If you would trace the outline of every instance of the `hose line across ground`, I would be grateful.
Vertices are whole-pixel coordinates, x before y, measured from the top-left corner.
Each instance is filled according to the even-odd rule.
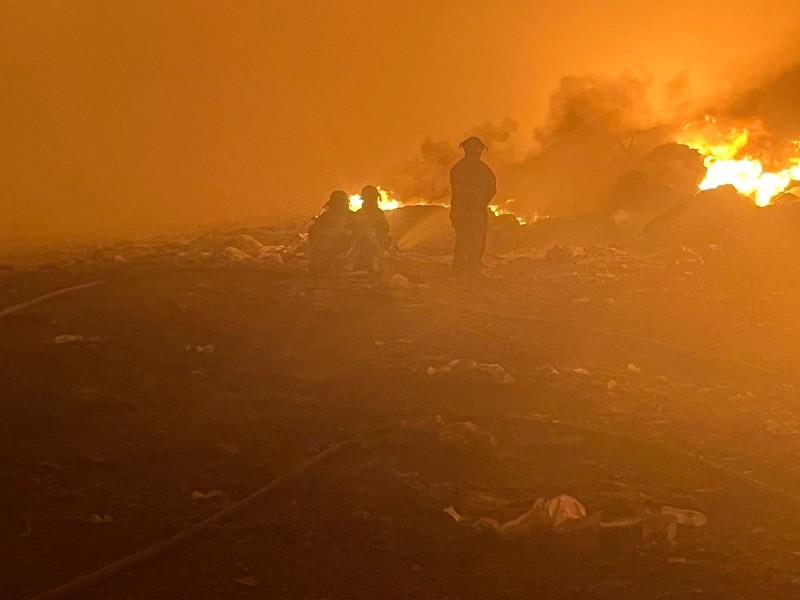
[[[166,539],[61,586],[57,587],[33,597],[28,600],[64,600],[93,587],[115,575],[160,556],[182,543],[192,540],[254,507],[281,486],[301,478],[317,467],[322,466],[349,449],[401,428],[440,421],[441,417],[437,416],[402,421],[390,426],[385,426],[352,436],[309,458],[241,500],[206,519]],[[696,461],[713,470],[782,500],[794,510],[800,509],[800,496],[786,491],[687,451],[673,449],[623,434],[612,432],[586,425],[557,420],[535,418],[518,415],[487,415],[448,415],[445,421],[452,422],[485,419],[537,426],[554,426],[611,438],[621,442],[646,447],[669,454]]]

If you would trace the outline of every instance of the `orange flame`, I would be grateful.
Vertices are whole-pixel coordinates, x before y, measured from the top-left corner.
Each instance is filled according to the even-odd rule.
[[[398,200],[391,197],[391,193],[384,190],[379,186],[377,187],[380,197],[378,204],[379,208],[384,211],[388,211],[395,210],[401,207],[402,203]],[[363,206],[363,200],[359,194],[354,194],[349,196],[350,211],[357,211]]]
[[[746,151],[751,142],[752,130],[745,127],[727,127],[720,125],[714,117],[707,115],[702,123],[686,124],[676,141],[696,150],[705,157],[704,163],[707,170],[706,176],[699,186],[700,190],[710,190],[726,185],[732,185],[742,194],[752,198],[758,206],[767,206],[778,196],[790,189],[793,181],[800,180],[800,154],[790,157],[783,168],[773,171],[767,171],[760,159],[753,156]],[[798,153],[798,142],[794,142],[794,152]]]

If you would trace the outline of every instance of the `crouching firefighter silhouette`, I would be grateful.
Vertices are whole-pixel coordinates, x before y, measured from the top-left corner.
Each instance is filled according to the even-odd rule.
[[[481,156],[486,147],[478,137],[470,137],[459,145],[466,155],[450,170],[451,192],[451,210],[450,215],[451,223],[455,230],[456,238],[453,261],[453,270],[456,275],[481,275],[482,259],[485,252],[489,204],[496,194],[496,178],[489,166],[481,160]]]
[[[325,275],[342,269],[348,257],[354,250],[356,228],[355,215],[349,210],[349,196],[343,191],[334,191],[320,214],[308,228],[308,232],[310,251],[310,263],[309,268],[314,275]]]
[[[393,247],[389,224],[383,210],[379,207],[380,194],[376,186],[368,185],[361,190],[362,206],[355,214],[357,225],[359,267],[366,270],[372,279],[382,280],[390,278],[392,274],[392,255]]]

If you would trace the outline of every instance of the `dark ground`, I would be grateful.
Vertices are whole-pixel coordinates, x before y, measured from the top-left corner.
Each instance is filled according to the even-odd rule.
[[[668,257],[649,257],[607,250],[572,263],[553,264],[523,256],[494,262],[496,278],[480,284],[449,280],[443,259],[406,256],[399,267],[417,286],[407,290],[377,290],[341,281],[318,286],[297,271],[253,265],[172,267],[162,264],[95,263],[0,273],[0,308],[70,285],[112,277],[102,286],[66,294],[0,320],[0,598],[27,598],[174,534],[252,492],[304,459],[351,435],[389,425],[394,428],[280,491],[234,521],[79,596],[83,598],[532,598],[796,598],[800,592],[800,505],[732,474],[741,473],[800,496],[800,424],[796,375],[800,366],[799,289],[730,276],[721,264],[688,269]],[[620,503],[693,508],[709,515],[703,529],[681,529],[677,547],[670,551],[625,536],[574,549],[501,542],[492,534],[459,526],[443,513],[444,504],[409,487],[397,473],[415,473],[424,485],[483,491],[526,503],[563,493],[577,497],[592,511]],[[431,378],[425,370],[457,358],[501,364],[517,381],[506,385],[458,374]],[[225,496],[193,501],[192,493],[216,490]],[[56,345],[55,337],[80,334],[85,340]],[[700,455],[732,472],[723,472],[689,455]],[[555,418],[587,429],[542,424]],[[212,343],[213,354],[194,350]]]

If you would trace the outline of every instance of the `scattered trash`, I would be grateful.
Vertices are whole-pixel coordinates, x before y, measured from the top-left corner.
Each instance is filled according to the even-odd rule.
[[[594,542],[595,536],[603,530],[612,530],[641,528],[643,542],[659,541],[664,542],[671,548],[677,543],[678,526],[701,528],[707,524],[706,514],[695,511],[664,506],[659,513],[648,513],[641,516],[603,520],[599,512],[589,513],[584,505],[573,496],[561,495],[547,500],[538,498],[530,509],[515,519],[502,523],[492,518],[482,517],[470,523],[452,506],[444,510],[457,522],[480,529],[495,530],[499,538],[504,540],[527,539],[559,541],[557,538],[544,538],[544,534],[553,534],[563,538],[560,543],[570,539],[573,548],[583,547]]]
[[[771,434],[781,436],[792,436],[800,434],[800,423],[797,418],[793,413],[786,411],[780,411],[771,418],[765,419],[763,423],[764,430]]]
[[[582,247],[576,247],[572,249],[572,255],[575,257],[585,257],[587,253],[586,254],[586,250]]]
[[[186,352],[194,352],[200,354],[213,354],[216,349],[215,345],[211,344],[202,346],[194,345],[187,345],[185,348]]]
[[[573,300],[573,304],[583,304],[590,303],[592,302],[591,298],[589,298],[583,297],[585,298],[580,298]]]
[[[690,527],[699,528],[704,527],[707,523],[707,516],[701,512],[684,509],[675,508],[668,506],[664,506],[661,510],[661,514],[671,515],[676,518],[679,525],[690,526]]]
[[[264,263],[278,266],[279,265],[284,265],[285,263],[284,259],[282,254],[272,251],[268,251],[265,247],[257,256],[258,260]]]
[[[455,359],[446,365],[439,367],[429,366],[426,370],[427,375],[432,377],[437,376],[455,375],[470,376],[477,376],[481,379],[489,378],[492,382],[503,384],[511,384],[515,383],[514,377],[505,371],[501,365],[488,363],[478,363],[474,361],[463,361],[459,359]]]
[[[629,364],[627,368],[628,372],[635,374],[641,374],[642,372],[641,368],[636,365],[632,363],[630,364]]]
[[[560,496],[546,500],[542,498],[537,499],[529,510],[515,519],[506,522],[502,524],[491,518],[482,517],[473,525],[478,529],[494,529],[502,540],[507,540],[530,538],[537,538],[547,533],[561,533],[574,532],[579,530],[594,529],[599,531],[599,513],[589,518],[585,507],[575,498],[565,495]]]
[[[613,391],[615,389],[619,386],[618,382],[614,380],[610,380],[607,384],[607,388],[609,391]]]
[[[452,517],[455,522],[462,522],[463,518],[452,505],[450,505],[444,509],[444,512],[451,517]]]
[[[234,247],[226,247],[222,252],[222,257],[233,263],[250,263],[255,262],[252,256]]]
[[[399,273],[395,273],[391,278],[389,284],[392,289],[401,290],[407,290],[412,288],[413,286],[407,277]]]
[[[102,338],[95,336],[85,336],[79,335],[66,334],[57,336],[53,339],[53,343],[59,345],[76,343],[93,342],[97,342],[102,341]]]
[[[235,582],[241,585],[248,587],[257,587],[261,585],[261,580],[251,576],[246,577],[233,579]]]
[[[197,491],[193,491],[190,498],[194,501],[207,500],[219,498],[222,499],[227,498],[227,494],[220,490],[214,490],[208,493],[204,493]]]
[[[547,510],[550,518],[552,529],[558,530],[564,527],[568,522],[583,519],[587,517],[587,513],[586,509],[578,500],[573,497],[565,495],[561,495],[551,499],[546,504]]]
[[[227,239],[226,243],[228,247],[239,251],[253,258],[254,258],[260,255],[264,249],[263,245],[251,235],[245,234],[237,234]]]
[[[476,365],[479,370],[491,376],[494,381],[504,384],[511,384],[515,383],[514,377],[507,373],[501,365],[497,364],[480,363]]]
[[[571,369],[574,373],[586,376],[590,376],[590,372],[587,369],[583,368],[579,368],[575,369]]]
[[[115,519],[111,515],[105,514],[106,515],[93,514],[85,520],[88,522],[94,524],[110,524],[115,522]]]

